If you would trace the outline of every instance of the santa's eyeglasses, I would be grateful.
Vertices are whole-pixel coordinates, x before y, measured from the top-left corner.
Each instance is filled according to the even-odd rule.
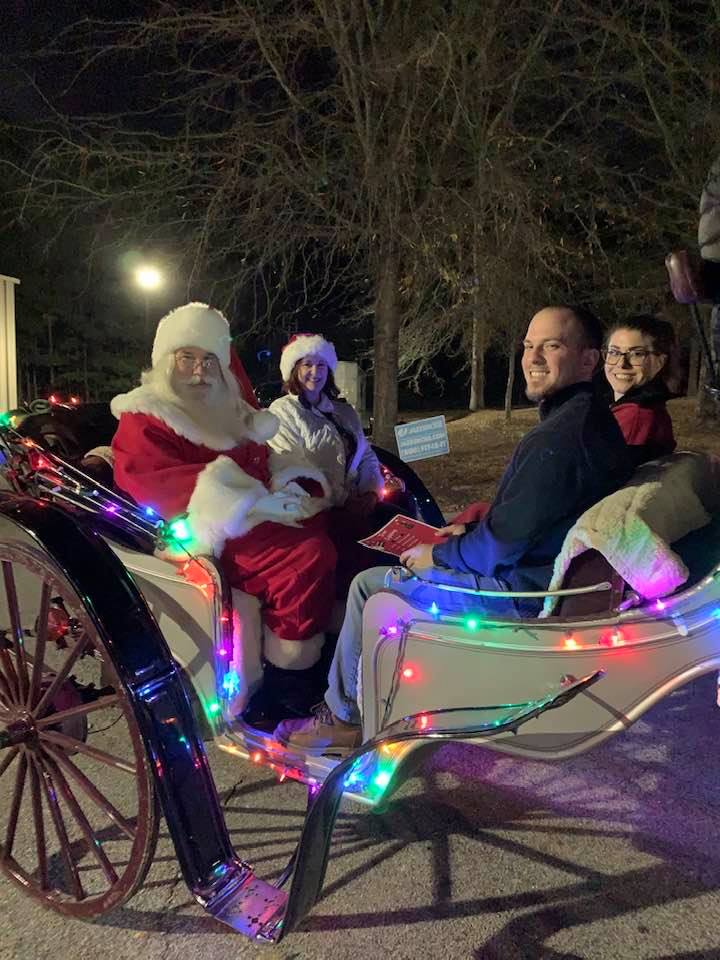
[[[642,366],[650,355],[660,355],[655,351],[639,347],[623,351],[613,348],[603,349],[602,355],[606,364],[610,366],[616,365],[625,359],[626,357],[631,366]]]
[[[217,372],[219,369],[219,361],[215,355],[209,354],[203,357],[196,357],[191,354],[179,352],[175,356],[175,363],[178,370],[185,373],[192,373],[199,368],[203,373],[212,372]]]

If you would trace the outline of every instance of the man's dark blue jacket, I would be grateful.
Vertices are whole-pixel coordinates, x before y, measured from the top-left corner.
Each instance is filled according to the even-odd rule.
[[[605,402],[596,397],[592,384],[583,382],[562,389],[539,404],[540,422],[520,441],[502,477],[494,500],[486,517],[463,535],[450,538],[432,549],[435,566],[501,579],[512,591],[546,590],[550,582],[554,561],[570,528],[586,509],[623,485],[633,472],[633,459],[615,419]],[[535,616],[542,606],[542,600],[526,599],[515,604],[522,616]]]

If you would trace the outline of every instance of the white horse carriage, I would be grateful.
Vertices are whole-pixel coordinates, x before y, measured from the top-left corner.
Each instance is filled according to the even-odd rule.
[[[254,598],[229,589],[214,560],[191,556],[177,565],[155,555],[158,542],[182,535],[74,466],[48,418],[33,439],[31,419],[18,430],[6,418],[0,425],[0,469],[8,488],[0,496],[0,862],[4,875],[48,907],[72,916],[97,917],[121,904],[139,888],[152,860],[161,808],[188,888],[208,912],[248,937],[274,943],[299,924],[321,893],[337,809],[343,796],[377,806],[401,782],[415,753],[455,738],[515,756],[558,760],[579,754],[624,731],[651,706],[691,680],[720,669],[720,475],[714,458],[685,452],[643,466],[629,484],[588,511],[568,534],[540,618],[504,621],[477,614],[452,615],[439,600],[422,609],[393,590],[393,580],[365,606],[361,670],[363,745],[349,755],[304,756],[236,719],[255,680],[243,665],[257,662],[261,613]],[[298,847],[279,879],[273,884],[259,878],[230,842],[203,743],[208,738],[240,760],[269,765],[281,779],[292,778],[308,785],[308,811]],[[418,491],[414,503],[433,509],[432,500],[408,468],[381,453],[381,459]]]

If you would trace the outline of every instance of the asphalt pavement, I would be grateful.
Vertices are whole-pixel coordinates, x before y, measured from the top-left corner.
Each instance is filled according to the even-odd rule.
[[[443,746],[400,788],[383,814],[346,802],[337,824],[324,895],[301,927],[276,947],[252,944],[206,915],[191,899],[180,875],[163,822],[155,860],[142,890],[126,905],[92,923],[68,919],[42,908],[7,880],[0,880],[0,960],[104,960],[224,960],[265,956],[270,960],[410,958],[440,960],[510,960],[535,958],[605,960],[720,960],[720,756],[720,710],[715,705],[715,678],[706,676],[661,702],[624,735],[577,759],[556,764],[521,761],[462,743]],[[297,783],[280,783],[264,770],[209,748],[235,848],[266,878],[276,876],[292,850],[303,820],[305,793]]]

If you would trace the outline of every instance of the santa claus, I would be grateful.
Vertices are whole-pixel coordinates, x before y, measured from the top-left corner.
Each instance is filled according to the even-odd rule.
[[[151,369],[143,372],[140,387],[114,398],[110,407],[120,423],[112,443],[115,484],[138,502],[153,509],[167,521],[184,514],[192,536],[192,551],[219,557],[231,585],[260,599],[264,626],[265,690],[285,699],[292,712],[313,696],[307,671],[318,662],[331,609],[336,555],[319,512],[327,506],[327,484],[322,472],[305,463],[301,449],[278,458],[265,444],[279,425],[272,414],[252,408],[242,396],[241,387],[233,373],[229,323],[219,311],[201,303],[190,303],[167,314],[159,323],[153,345]]]

